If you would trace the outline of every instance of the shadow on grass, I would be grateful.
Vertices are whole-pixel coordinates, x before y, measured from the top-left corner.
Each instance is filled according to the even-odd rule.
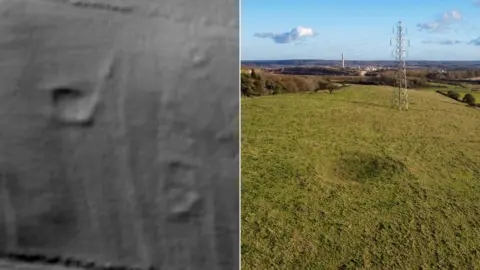
[[[453,101],[448,102],[450,101],[442,101],[440,102],[444,103],[460,106],[465,106],[465,104]]]
[[[381,108],[392,109],[392,107],[390,106],[385,105],[381,104],[372,103],[368,102],[354,101],[348,101],[348,102],[356,104],[369,106]],[[417,111],[426,111],[428,110],[424,110],[413,108],[410,107],[408,110]],[[412,105],[416,105],[416,103],[411,102],[408,104]]]
[[[452,101],[452,102],[445,101],[441,101],[441,102],[449,104],[452,104],[464,107],[471,108],[480,108],[480,103],[478,103],[474,106],[471,106],[467,104],[462,102],[461,104],[460,101],[456,102]]]
[[[383,108],[387,108],[388,109],[392,107],[380,104],[377,104],[368,102],[354,101],[348,101],[351,103],[357,104],[370,106]]]

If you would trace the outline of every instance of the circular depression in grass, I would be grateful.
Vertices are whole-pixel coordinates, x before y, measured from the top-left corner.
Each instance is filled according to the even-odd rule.
[[[400,179],[410,179],[414,177],[408,170],[405,164],[388,156],[383,156],[359,152],[350,152],[348,153],[343,153],[338,160],[335,170],[338,176],[345,180],[353,181],[363,183],[371,181],[380,182],[388,182]]]

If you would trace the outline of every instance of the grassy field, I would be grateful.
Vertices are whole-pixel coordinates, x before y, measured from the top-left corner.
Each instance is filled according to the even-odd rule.
[[[463,84],[466,88],[459,86],[455,86],[446,84],[434,83],[429,83],[431,87],[430,89],[423,89],[426,90],[437,90],[445,92],[445,93],[450,90],[455,91],[459,93],[461,98],[462,98],[468,93],[472,94],[476,99],[476,103],[480,103],[480,87],[477,85],[467,84]],[[437,89],[436,86],[441,86]],[[473,89],[477,91],[472,91]]]
[[[468,91],[458,91],[460,94],[461,98],[462,98],[468,93],[472,94],[475,98],[476,99],[476,103],[480,103],[480,92],[474,92],[470,91],[466,90]]]
[[[430,91],[410,91],[410,111],[400,112],[389,108],[391,87],[352,86],[331,95],[327,93],[308,93],[279,95],[242,99],[242,269],[476,269],[480,269],[480,111]]]

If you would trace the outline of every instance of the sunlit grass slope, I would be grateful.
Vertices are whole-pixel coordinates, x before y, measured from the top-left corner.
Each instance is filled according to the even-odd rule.
[[[480,269],[480,110],[472,108],[431,91],[410,91],[410,111],[401,112],[390,109],[391,87],[351,86],[339,92],[290,94],[242,99],[242,269],[420,269],[450,268],[455,269]]]

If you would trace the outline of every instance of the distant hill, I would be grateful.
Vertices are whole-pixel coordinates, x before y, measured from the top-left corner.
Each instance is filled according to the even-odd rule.
[[[276,67],[301,66],[340,66],[341,62],[340,60],[325,60],[293,59],[291,60],[252,60],[242,61],[242,66],[251,67],[267,67],[271,68]],[[428,69],[443,69],[447,70],[462,69],[480,69],[480,61],[432,61],[413,60],[407,61],[407,65],[409,68]],[[345,60],[345,66],[371,66],[392,67],[396,67],[396,62],[392,60],[385,60],[377,61],[373,60],[369,61],[357,60]]]

